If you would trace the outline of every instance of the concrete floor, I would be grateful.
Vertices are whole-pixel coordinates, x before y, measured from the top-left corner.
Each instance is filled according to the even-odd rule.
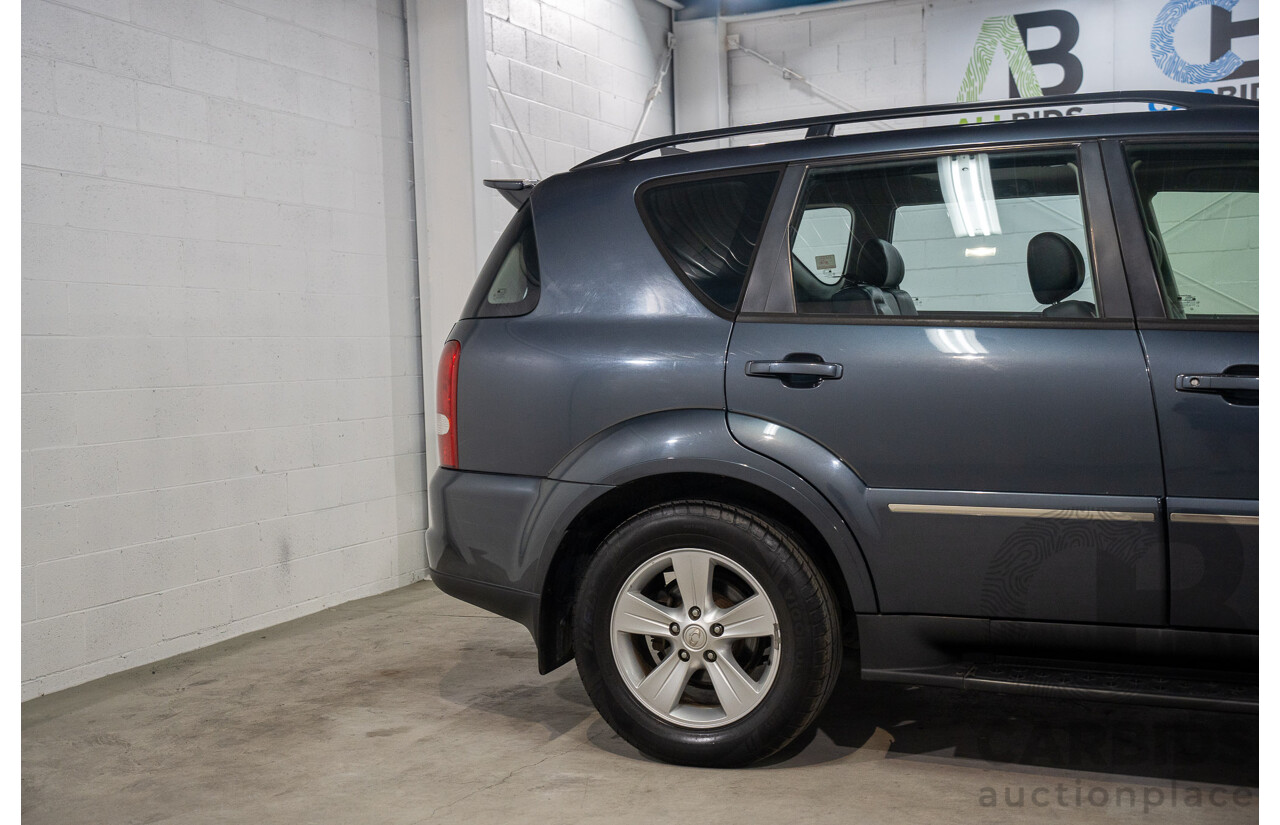
[[[931,823],[1041,821],[1249,822],[1258,820],[1258,718],[863,683],[849,670],[814,734],[768,765],[733,772],[679,768],[648,761],[616,736],[593,711],[572,665],[539,677],[531,641],[523,628],[452,599],[425,582],[26,703],[23,707],[23,823],[297,823],[734,822]]]

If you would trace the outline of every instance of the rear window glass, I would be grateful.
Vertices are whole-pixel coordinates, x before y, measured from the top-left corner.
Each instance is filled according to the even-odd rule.
[[[502,317],[522,315],[531,311],[537,304],[540,287],[540,275],[534,226],[530,207],[526,204],[517,213],[495,246],[480,273],[468,303],[468,316],[473,317]]]
[[[641,194],[641,205],[654,240],[672,265],[696,291],[724,310],[736,310],[755,248],[759,240],[778,174],[770,172],[689,180],[650,187]]]

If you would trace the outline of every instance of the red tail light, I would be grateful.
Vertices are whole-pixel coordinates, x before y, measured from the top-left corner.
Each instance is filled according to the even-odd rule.
[[[455,340],[448,340],[445,345],[440,357],[437,376],[436,417],[436,431],[438,438],[438,452],[440,467],[457,468],[458,464],[457,415],[457,390],[460,343]]]

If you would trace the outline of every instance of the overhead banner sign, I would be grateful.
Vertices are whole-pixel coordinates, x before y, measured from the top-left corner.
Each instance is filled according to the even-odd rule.
[[[1258,27],[1259,0],[975,0],[971,2],[935,2],[926,11],[926,88],[928,103],[964,102],[1118,90],[1184,90],[1257,99],[1259,86]],[[1033,103],[1025,110],[989,114],[987,120],[1069,116],[1110,107],[1035,107]]]

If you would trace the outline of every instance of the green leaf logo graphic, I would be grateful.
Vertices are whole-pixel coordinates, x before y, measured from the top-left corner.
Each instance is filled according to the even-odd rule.
[[[1020,97],[1040,97],[1043,93],[1034,72],[1031,62],[1014,17],[1010,15],[987,18],[983,23],[957,97],[957,102],[977,102],[989,75],[991,63],[997,46],[1003,49]]]

